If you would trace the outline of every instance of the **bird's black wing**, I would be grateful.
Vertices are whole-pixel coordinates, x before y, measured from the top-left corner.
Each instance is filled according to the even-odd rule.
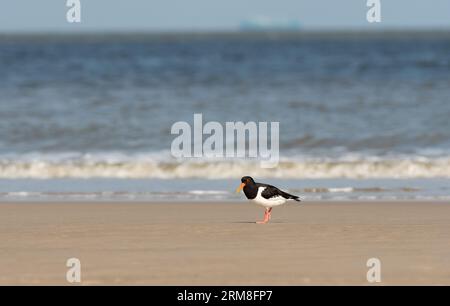
[[[261,194],[263,198],[269,199],[274,197],[281,196],[285,198],[286,199],[292,199],[298,201],[300,201],[299,197],[285,192],[271,185],[262,184],[258,184],[259,186],[257,187],[265,187]]]

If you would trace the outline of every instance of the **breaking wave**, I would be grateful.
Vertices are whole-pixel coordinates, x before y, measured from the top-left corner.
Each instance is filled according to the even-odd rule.
[[[156,178],[163,179],[186,178],[220,179],[235,178],[244,175],[250,175],[261,178],[291,178],[295,179],[318,178],[450,178],[450,156],[432,157],[417,156],[379,157],[349,155],[338,158],[298,157],[282,158],[276,168],[263,169],[258,161],[250,160],[213,160],[197,159],[177,160],[169,157],[168,152],[162,153],[151,153],[128,155],[124,153],[90,154],[67,153],[63,154],[37,154],[0,156],[0,178],[16,179],[21,178],[47,179],[52,178]]]

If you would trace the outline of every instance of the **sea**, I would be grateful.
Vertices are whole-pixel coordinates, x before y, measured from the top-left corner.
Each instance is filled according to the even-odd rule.
[[[214,201],[242,200],[243,194],[234,194],[242,176],[250,175],[256,180],[279,186],[308,200],[450,200],[450,31],[407,32],[294,32],[168,33],[0,34],[0,201]],[[174,158],[170,149],[175,136],[171,132],[172,125],[179,121],[192,123],[194,114],[202,114],[204,122],[279,122],[279,162],[276,168],[263,168],[257,160],[244,159]]]

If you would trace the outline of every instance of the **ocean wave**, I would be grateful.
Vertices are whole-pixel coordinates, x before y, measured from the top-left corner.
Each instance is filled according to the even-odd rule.
[[[216,190],[191,190],[193,191],[188,191],[189,194],[196,195],[227,195],[230,193],[226,191]]]
[[[450,156],[438,157],[408,156],[385,158],[366,156],[347,155],[339,158],[295,157],[281,159],[277,167],[267,169],[261,168],[259,162],[252,160],[201,160],[197,159],[179,160],[167,157],[167,155],[154,153],[133,155],[121,154],[67,154],[51,155],[40,154],[17,156],[6,156],[0,157],[0,178],[16,179],[21,178],[47,179],[52,178],[154,178],[163,179],[186,178],[221,179],[234,178],[246,175],[250,175],[260,178],[290,178],[295,179],[352,178],[450,178]]]

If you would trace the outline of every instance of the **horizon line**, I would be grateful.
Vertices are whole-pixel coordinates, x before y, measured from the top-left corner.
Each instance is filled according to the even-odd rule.
[[[64,29],[60,30],[54,29],[28,30],[8,30],[4,31],[0,30],[0,36],[11,35],[25,36],[34,35],[65,35],[69,36],[86,35],[111,35],[120,34],[163,35],[176,35],[229,34],[259,34],[263,35],[278,34],[285,34],[294,35],[298,34],[333,33],[365,33],[369,34],[410,33],[450,33],[450,27],[386,27],[370,28],[366,27],[360,28],[352,27],[332,28],[325,27],[321,28],[306,28],[290,30],[270,29],[251,29],[247,30],[239,29],[169,29],[166,30],[162,29],[84,29],[70,30]]]

